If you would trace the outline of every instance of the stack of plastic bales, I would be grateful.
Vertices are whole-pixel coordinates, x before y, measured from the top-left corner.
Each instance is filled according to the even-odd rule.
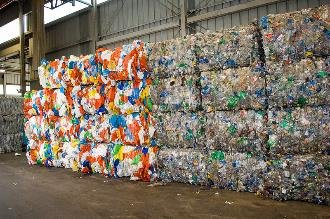
[[[329,84],[330,62],[329,13],[329,6],[323,6],[318,8],[278,15],[269,15],[262,18],[260,22],[268,74],[266,83],[269,97],[268,128],[269,138],[267,142],[269,153],[269,159],[267,171],[264,175],[265,186],[261,192],[275,199],[286,199],[305,200],[320,203],[329,203],[329,192],[330,188],[328,171],[330,142],[329,133],[330,116],[329,99],[330,95]]]
[[[207,183],[207,156],[203,142],[205,118],[201,110],[200,79],[199,81],[200,74],[197,70],[197,58],[195,52],[196,36],[191,35],[183,38],[179,38],[159,43],[151,44],[148,46],[149,58],[149,64],[155,74],[152,75],[153,81],[151,94],[154,105],[154,113],[156,120],[157,138],[157,142],[161,149],[158,156],[159,174],[160,179],[166,181],[175,181],[196,184]]]
[[[155,115],[157,119],[157,141],[161,148],[159,155],[160,177],[166,181],[176,181],[197,184],[212,183],[222,188],[256,191],[261,182],[256,180],[262,171],[254,171],[249,167],[252,162],[255,167],[260,169],[265,168],[263,143],[266,141],[265,116],[266,97],[265,92],[265,72],[260,53],[260,38],[255,24],[244,27],[231,29],[215,33],[198,34],[150,45],[149,63],[154,70],[153,87],[151,94],[153,98]],[[244,174],[247,169],[252,174]]]
[[[152,105],[150,97],[150,81],[143,41],[135,41],[131,44],[113,50],[105,49],[96,50],[96,54],[78,57],[72,56],[49,62],[44,60],[39,68],[40,82],[44,89],[39,91],[32,91],[25,94],[24,112],[28,120],[25,125],[25,132],[29,140],[27,157],[30,164],[71,168],[75,171],[80,170],[85,173],[100,173],[108,176],[123,177],[130,177],[135,180],[139,179],[149,181],[155,176],[154,164],[157,147],[153,139],[154,127],[154,120],[151,114]]]
[[[198,34],[197,46],[196,51],[199,69],[201,70],[201,85],[202,105],[206,118],[204,144],[209,151],[208,174],[208,179],[210,183],[217,187],[233,190],[256,192],[263,184],[262,175],[266,165],[265,160],[266,149],[263,147],[267,135],[265,126],[266,122],[266,112],[265,71],[262,59],[259,34],[255,23],[247,26],[225,30],[223,32],[215,33]]]
[[[24,119],[22,108],[23,104],[23,98],[17,97],[1,97],[0,100],[0,153],[12,152],[17,151],[22,151],[22,139]]]

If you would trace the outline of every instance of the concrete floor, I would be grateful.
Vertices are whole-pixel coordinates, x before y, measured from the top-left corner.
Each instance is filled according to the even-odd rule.
[[[250,193],[241,193],[212,189],[203,191],[200,187],[174,183],[163,186],[150,187],[147,183],[124,180],[108,179],[99,175],[85,176],[66,169],[58,168],[47,169],[43,167],[26,165],[25,156],[17,157],[12,154],[1,154],[0,159],[0,218],[131,218],[221,218],[225,219],[242,218],[309,218],[330,218],[330,206],[320,206],[303,202],[297,202],[293,201],[281,202],[260,198]]]

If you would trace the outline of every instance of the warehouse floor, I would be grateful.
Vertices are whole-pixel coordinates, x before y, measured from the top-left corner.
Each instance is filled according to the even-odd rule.
[[[59,168],[48,169],[44,167],[30,166],[26,164],[25,156],[16,157],[12,154],[0,154],[0,218],[79,218],[99,218],[103,217],[126,218],[221,218],[296,218],[330,218],[330,206],[320,206],[303,202],[290,201],[286,202],[279,202],[258,197],[250,193],[240,193],[215,189],[204,190],[199,187],[181,184],[170,184],[163,186],[150,186],[146,183],[123,180],[108,179],[98,175],[86,176],[67,170]]]

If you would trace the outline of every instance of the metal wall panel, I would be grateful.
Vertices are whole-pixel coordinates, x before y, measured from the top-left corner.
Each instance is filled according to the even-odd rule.
[[[100,27],[99,32],[100,40],[118,36],[149,28],[166,23],[175,19],[178,19],[179,7],[179,0],[112,0],[114,1],[109,1],[101,5],[98,10],[100,19],[99,21]],[[146,41],[165,40],[173,37],[174,30],[167,30],[142,37],[149,40]]]
[[[58,58],[64,55],[74,54],[77,55],[81,52],[87,53],[91,52],[88,43],[82,43],[90,38],[90,25],[89,18],[90,20],[90,15],[89,11],[83,11],[76,16],[72,16],[68,19],[61,19],[57,22],[46,25],[46,57],[53,57],[53,54],[62,54],[56,58]],[[82,41],[81,45],[77,44]]]
[[[46,54],[46,59],[49,60],[58,59],[62,57],[63,56],[67,56],[67,57],[71,55],[80,56],[80,55],[89,54],[91,53],[92,46],[90,42],[86,42],[86,43],[79,44],[74,46],[72,46],[51,52],[51,51]]]
[[[99,26],[99,40],[111,39],[131,33],[148,29],[179,20],[180,7],[179,0],[110,0],[107,2],[103,3],[98,6],[98,20],[94,22]],[[47,47],[47,58],[58,58],[64,55],[68,55],[72,54],[76,55],[90,53],[92,48],[89,40],[90,26],[89,19],[90,13],[86,10],[78,13],[74,16],[56,21],[46,27]],[[314,7],[329,3],[328,0],[284,0],[275,3],[247,9],[217,17],[213,17],[207,20],[199,21],[188,26],[189,32],[204,32],[208,30],[215,31],[219,31],[225,28],[230,28],[234,26],[245,25],[267,14],[282,13],[303,9],[303,8]],[[221,9],[225,9],[252,1],[254,0],[189,0],[188,5],[196,9],[188,16],[200,15]],[[155,42],[180,37],[180,27],[175,27],[168,29],[143,35],[138,37],[144,41]],[[102,46],[112,48],[127,43],[132,42],[133,38],[128,39],[126,37],[124,40],[113,42]]]
[[[205,21],[197,22],[197,31],[201,32],[205,32],[207,30],[216,31],[220,31],[225,28],[230,28],[236,26],[242,25],[246,25],[250,22],[252,22],[268,14],[272,14],[290,12],[306,8],[313,7],[317,7],[323,4],[330,3],[325,0],[287,0],[285,1],[280,1],[276,3],[249,9],[223,16],[211,19],[206,22]],[[253,0],[235,0],[231,1],[217,0],[212,0],[208,1],[202,0],[196,0],[196,6],[200,5],[198,6],[201,8],[196,10],[201,14],[215,10],[223,9],[234,5],[241,4],[248,2]]]

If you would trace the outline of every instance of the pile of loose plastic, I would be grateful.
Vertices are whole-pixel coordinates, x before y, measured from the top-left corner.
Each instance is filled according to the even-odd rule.
[[[24,118],[22,109],[23,103],[23,99],[18,97],[0,97],[0,153],[13,152],[18,152],[22,150],[23,130],[24,122]]]
[[[132,44],[123,46],[114,50],[104,49],[98,49],[95,54],[77,57],[71,56],[67,58],[63,57],[59,60],[49,61],[43,61],[39,69],[40,81],[44,89],[37,91],[33,91],[25,93],[24,110],[27,121],[25,125],[25,132],[29,142],[27,153],[28,163],[33,164],[70,168],[76,171],[80,170],[84,173],[100,173],[110,177],[130,177],[134,180],[142,180],[149,181],[156,176],[155,166],[155,156],[158,149],[153,137],[155,131],[154,120],[151,113],[152,105],[150,94],[151,79],[147,67],[147,60],[143,42],[135,40]]]

